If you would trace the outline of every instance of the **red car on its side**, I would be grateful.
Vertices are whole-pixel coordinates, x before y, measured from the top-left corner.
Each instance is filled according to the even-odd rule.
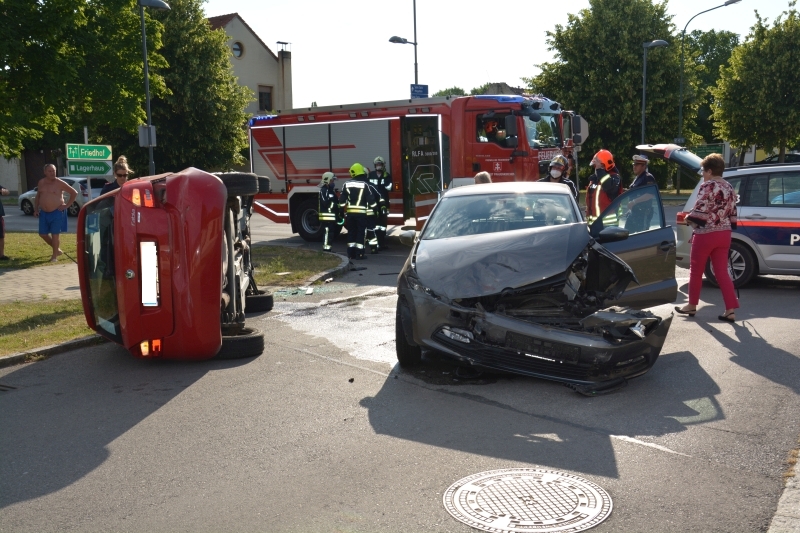
[[[250,218],[254,196],[258,191],[258,178],[253,174],[233,173],[213,175],[194,168],[128,181],[120,188],[87,203],[79,213],[77,237],[79,275],[83,305],[88,325],[102,336],[122,345],[137,357],[183,359],[235,358],[259,355],[264,347],[263,333],[245,327],[245,311],[265,311],[272,308],[272,296],[259,291],[254,281],[250,253]]]

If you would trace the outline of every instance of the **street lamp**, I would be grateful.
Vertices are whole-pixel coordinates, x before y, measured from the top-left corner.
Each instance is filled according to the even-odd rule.
[[[682,32],[681,41],[680,81],[679,98],[679,120],[678,137],[674,140],[678,144],[685,144],[685,140],[682,136],[683,114],[683,89],[684,67],[684,48],[685,34],[689,24],[693,19],[700,15],[716,9],[738,3],[742,0],[727,0],[726,2],[720,5],[698,13],[689,19]],[[676,193],[680,195],[680,181],[681,171],[679,166],[678,171],[676,189]]]
[[[645,112],[646,90],[646,76],[647,56],[647,52],[649,48],[663,47],[668,46],[669,43],[663,40],[654,40],[650,42],[643,43],[643,85],[642,104],[641,127],[641,144],[645,144]]]
[[[144,6],[158,10],[169,10],[170,8],[168,4],[162,0],[138,0],[138,4],[140,9],[140,13],[142,32],[142,46],[144,65],[144,77],[146,97],[147,127],[146,137],[149,154],[149,175],[155,175],[155,167],[153,155],[154,135],[151,116],[149,85],[149,75],[146,42],[146,31],[144,15]],[[140,134],[140,146],[142,140]]]
[[[414,55],[415,85],[418,84],[418,74],[417,51],[417,44],[416,21],[416,0],[413,0],[413,13],[414,35],[414,41],[409,41],[404,38],[396,36],[392,36],[388,41],[392,43],[403,44],[414,44]]]

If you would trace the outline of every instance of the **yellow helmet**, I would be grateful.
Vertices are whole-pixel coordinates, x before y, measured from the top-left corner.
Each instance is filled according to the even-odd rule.
[[[366,174],[365,168],[359,163],[355,163],[350,167],[349,171],[352,178],[356,178],[358,176]]]
[[[331,172],[326,172],[322,175],[321,184],[324,185],[328,185],[331,181],[336,180],[336,176]]]

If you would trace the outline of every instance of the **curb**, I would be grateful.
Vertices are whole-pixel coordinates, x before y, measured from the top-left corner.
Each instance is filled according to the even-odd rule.
[[[344,271],[349,263],[349,259],[341,254],[330,252],[321,252],[326,254],[335,256],[340,259],[340,263],[338,266],[318,274],[313,275],[305,281],[305,285],[310,285],[326,277],[336,277]]]
[[[98,335],[92,335],[58,344],[37,348],[22,352],[0,356],[0,368],[6,367],[26,362],[30,357],[47,357],[82,347],[91,346],[107,342],[106,339]]]

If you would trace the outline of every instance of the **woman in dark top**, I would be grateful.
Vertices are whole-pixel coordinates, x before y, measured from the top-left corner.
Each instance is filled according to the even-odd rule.
[[[127,163],[127,159],[124,155],[119,157],[114,166],[114,170],[115,180],[104,185],[101,192],[101,195],[119,188],[127,181],[128,177],[132,172]]]
[[[736,208],[737,194],[731,185],[722,178],[724,167],[724,159],[718,154],[712,154],[702,160],[701,169],[704,181],[699,188],[695,206],[685,219],[694,228],[690,259],[689,302],[682,308],[674,307],[678,313],[690,316],[695,316],[701,290],[703,272],[710,256],[714,272],[725,302],[725,312],[717,317],[721,320],[735,322],[735,311],[739,306],[728,270],[728,258],[731,241],[732,224],[736,225]]]

